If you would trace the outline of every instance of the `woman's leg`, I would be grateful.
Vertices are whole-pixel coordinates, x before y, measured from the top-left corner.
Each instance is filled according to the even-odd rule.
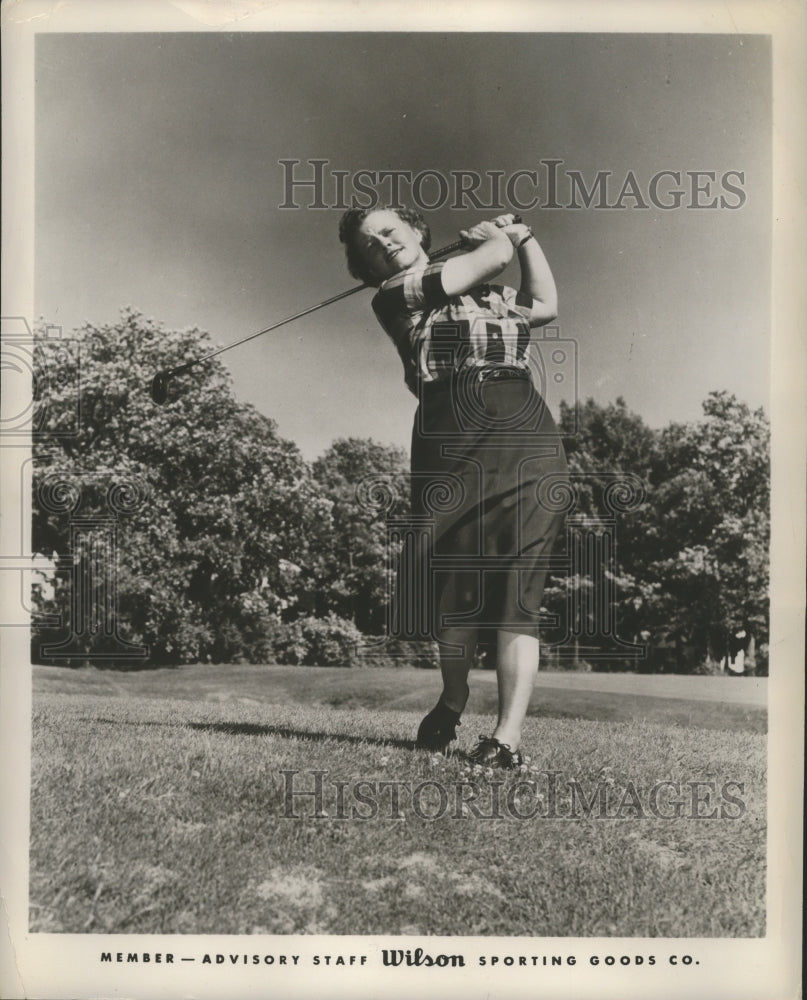
[[[436,705],[420,723],[415,747],[446,753],[452,741],[456,739],[456,728],[460,723],[460,716],[466,705],[469,693],[467,678],[472,663],[476,639],[476,629],[448,629],[440,632],[441,648],[440,652],[443,691]]]
[[[461,714],[465,707],[469,696],[468,675],[473,663],[477,637],[476,629],[449,628],[441,631],[440,636],[441,645],[440,662],[443,684],[442,701],[457,714]]]
[[[497,675],[499,708],[497,726],[492,737],[516,751],[520,745],[522,728],[537,675],[539,659],[539,639],[535,636],[499,630],[497,634]]]

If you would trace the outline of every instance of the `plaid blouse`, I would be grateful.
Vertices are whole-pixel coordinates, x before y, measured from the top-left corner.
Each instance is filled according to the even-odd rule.
[[[530,338],[529,318],[535,300],[528,294],[503,285],[481,284],[460,295],[449,298],[443,289],[441,274],[445,261],[412,267],[386,280],[373,298],[372,305],[378,320],[395,345],[403,363],[406,385],[417,396],[419,382],[433,382],[449,378],[453,372],[463,368],[499,365],[527,369]]]

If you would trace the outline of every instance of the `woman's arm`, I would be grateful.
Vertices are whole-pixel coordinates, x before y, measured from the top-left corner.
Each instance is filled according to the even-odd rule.
[[[507,225],[505,230],[516,248],[521,272],[520,290],[531,296],[534,301],[530,316],[530,327],[543,325],[557,318],[558,305],[557,290],[551,270],[544,254],[537,240],[525,224]]]
[[[469,252],[447,261],[442,268],[441,278],[444,291],[450,297],[462,294],[474,287],[484,283],[495,277],[505,268],[512,258],[514,252],[513,243],[503,228],[497,227],[493,222],[482,222],[468,230],[462,230],[460,235],[473,247]]]

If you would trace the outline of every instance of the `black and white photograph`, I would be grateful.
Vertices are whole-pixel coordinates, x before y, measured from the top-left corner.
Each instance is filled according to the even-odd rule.
[[[799,175],[804,89],[794,62],[806,16],[802,4],[544,4],[357,5],[169,2],[3,5],[3,27],[2,593],[3,887],[8,935],[2,946],[2,996],[23,998],[224,996],[649,997],[798,997],[800,984],[804,558],[804,197]]]

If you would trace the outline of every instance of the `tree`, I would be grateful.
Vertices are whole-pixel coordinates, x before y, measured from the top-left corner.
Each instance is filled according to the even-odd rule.
[[[769,428],[763,410],[753,411],[727,392],[713,392],[703,404],[704,419],[686,424],[672,424],[662,431],[652,430],[619,399],[605,406],[588,399],[576,412],[562,406],[560,426],[577,495],[575,515],[584,526],[612,515],[605,498],[612,477],[631,477],[639,482],[647,499],[637,509],[616,516],[616,557],[608,580],[614,589],[619,636],[634,640],[649,636],[651,645],[674,645],[679,669],[714,669],[738,633],[745,633],[747,651],[753,663],[754,647],[768,640]],[[555,580],[545,593],[548,609],[561,614],[570,597],[590,596],[594,583],[589,577],[573,573]]]
[[[712,664],[726,655],[730,637],[744,630],[750,650],[768,640],[769,586],[769,424],[762,409],[752,410],[727,392],[712,392],[703,405],[705,419],[689,424],[669,426],[662,435],[661,456],[665,478],[656,491],[653,522],[648,525],[649,570],[659,581],[653,612],[658,627],[664,630],[680,645],[693,647]]]
[[[118,565],[104,570],[114,574],[117,591],[117,629],[128,641],[147,644],[151,664],[268,657],[272,634],[283,616],[299,607],[310,575],[310,538],[330,523],[330,508],[295,445],[280,438],[271,419],[234,400],[225,370],[216,360],[175,379],[170,400],[163,408],[152,403],[148,389],[153,374],[213,349],[207,335],[197,330],[169,331],[132,310],[125,310],[116,324],[86,327],[76,333],[81,345],[80,383],[47,386],[48,430],[35,442],[33,548],[44,555],[70,555],[74,564],[91,559],[86,540],[77,547],[69,526],[79,518],[109,516],[109,490],[114,487],[139,494],[140,501],[118,516]],[[59,577],[52,603],[75,634],[77,622],[70,622],[70,596],[76,574]],[[78,484],[80,501],[71,511],[48,500],[60,481]],[[50,630],[34,630],[34,655],[55,636]],[[79,404],[79,429],[74,436],[60,436]],[[85,653],[95,650],[102,638],[87,632]]]
[[[568,460],[575,498],[567,528],[573,522],[580,529],[607,526],[614,548],[600,551],[604,562],[602,575],[608,586],[609,596],[598,591],[598,583],[590,574],[574,570],[551,578],[545,592],[545,606],[562,622],[561,634],[571,627],[575,633],[597,629],[592,617],[600,614],[603,619],[616,624],[614,638],[602,637],[600,655],[609,650],[614,658],[609,665],[624,667],[615,638],[635,643],[643,627],[642,609],[649,586],[644,573],[644,522],[648,516],[648,504],[641,499],[651,492],[651,477],[657,462],[658,436],[638,415],[629,411],[622,397],[604,405],[590,399],[573,408],[561,402],[559,426]],[[620,498],[630,500],[625,511],[618,510]],[[567,535],[558,538],[558,550],[567,544]],[[601,607],[605,600],[611,601],[611,608]],[[591,642],[596,643],[601,640],[595,635]]]
[[[378,444],[370,439],[338,439],[313,465],[313,475],[331,505],[332,528],[321,549],[318,613],[332,612],[355,623],[362,632],[377,635],[385,633],[388,599],[392,578],[387,542],[386,518],[391,514],[402,516],[409,510],[409,478],[406,454],[402,449]]]

